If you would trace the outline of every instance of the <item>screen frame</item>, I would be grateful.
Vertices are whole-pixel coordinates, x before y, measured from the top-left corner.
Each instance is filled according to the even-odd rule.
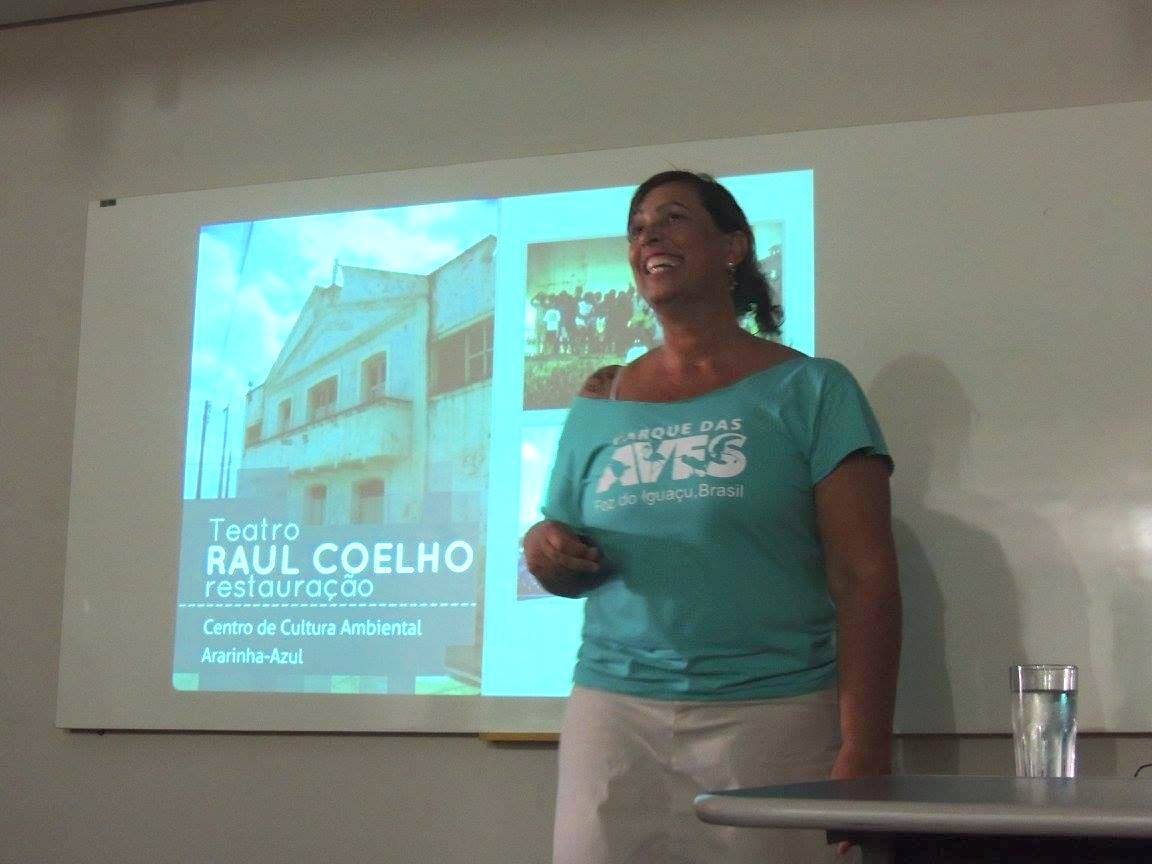
[[[56,723],[62,728],[119,729],[549,733],[559,730],[564,698],[551,697],[430,696],[182,691],[171,688],[175,585],[179,544],[183,453],[198,233],[207,224],[468,199],[500,198],[629,185],[668,164],[706,167],[718,176],[807,171],[811,167],[794,135],[791,142],[757,138],[533,158],[98,201],[89,207],[62,640]],[[813,322],[802,320],[792,326],[812,332]]]

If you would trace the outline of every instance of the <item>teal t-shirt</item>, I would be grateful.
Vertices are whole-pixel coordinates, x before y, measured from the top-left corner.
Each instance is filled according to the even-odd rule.
[[[804,357],[788,360],[718,390],[683,401],[658,403],[576,398],[563,431],[543,513],[590,537],[602,552],[608,579],[587,594],[582,638],[574,679],[582,686],[652,698],[694,700],[731,700],[795,696],[832,686],[836,672],[835,610],[828,592],[817,528],[814,487],[847,456],[859,450],[888,458],[886,445],[866,398],[852,375],[836,361]]]

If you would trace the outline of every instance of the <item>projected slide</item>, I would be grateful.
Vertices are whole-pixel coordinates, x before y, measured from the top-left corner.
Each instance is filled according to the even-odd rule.
[[[200,228],[183,485],[183,514],[172,683],[178,690],[472,696],[562,696],[569,692],[582,604],[545,595],[525,568],[518,538],[536,519],[567,404],[587,374],[604,364],[624,362],[660,342],[659,326],[632,285],[624,236],[629,187],[299,216]],[[761,264],[781,296],[787,318],[783,341],[811,353],[813,294],[812,173],[797,171],[725,179],[753,222]]]

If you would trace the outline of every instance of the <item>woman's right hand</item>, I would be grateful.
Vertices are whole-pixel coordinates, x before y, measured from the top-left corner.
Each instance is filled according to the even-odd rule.
[[[527,567],[544,589],[553,594],[577,598],[601,582],[601,554],[598,548],[572,530],[568,525],[554,520],[544,520],[531,527],[524,537],[523,544]]]

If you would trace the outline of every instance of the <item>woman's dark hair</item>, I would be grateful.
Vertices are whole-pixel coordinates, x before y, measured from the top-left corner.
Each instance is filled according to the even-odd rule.
[[[653,175],[638,186],[632,197],[628,213],[629,222],[648,193],[660,186],[675,182],[684,183],[694,188],[703,207],[708,211],[719,230],[728,234],[741,231],[747,239],[747,254],[734,268],[732,299],[738,319],[752,311],[759,335],[778,335],[783,318],[783,307],[773,301],[772,288],[759,266],[755,248],[755,239],[745,214],[731,193],[711,175],[683,170],[670,170]]]

